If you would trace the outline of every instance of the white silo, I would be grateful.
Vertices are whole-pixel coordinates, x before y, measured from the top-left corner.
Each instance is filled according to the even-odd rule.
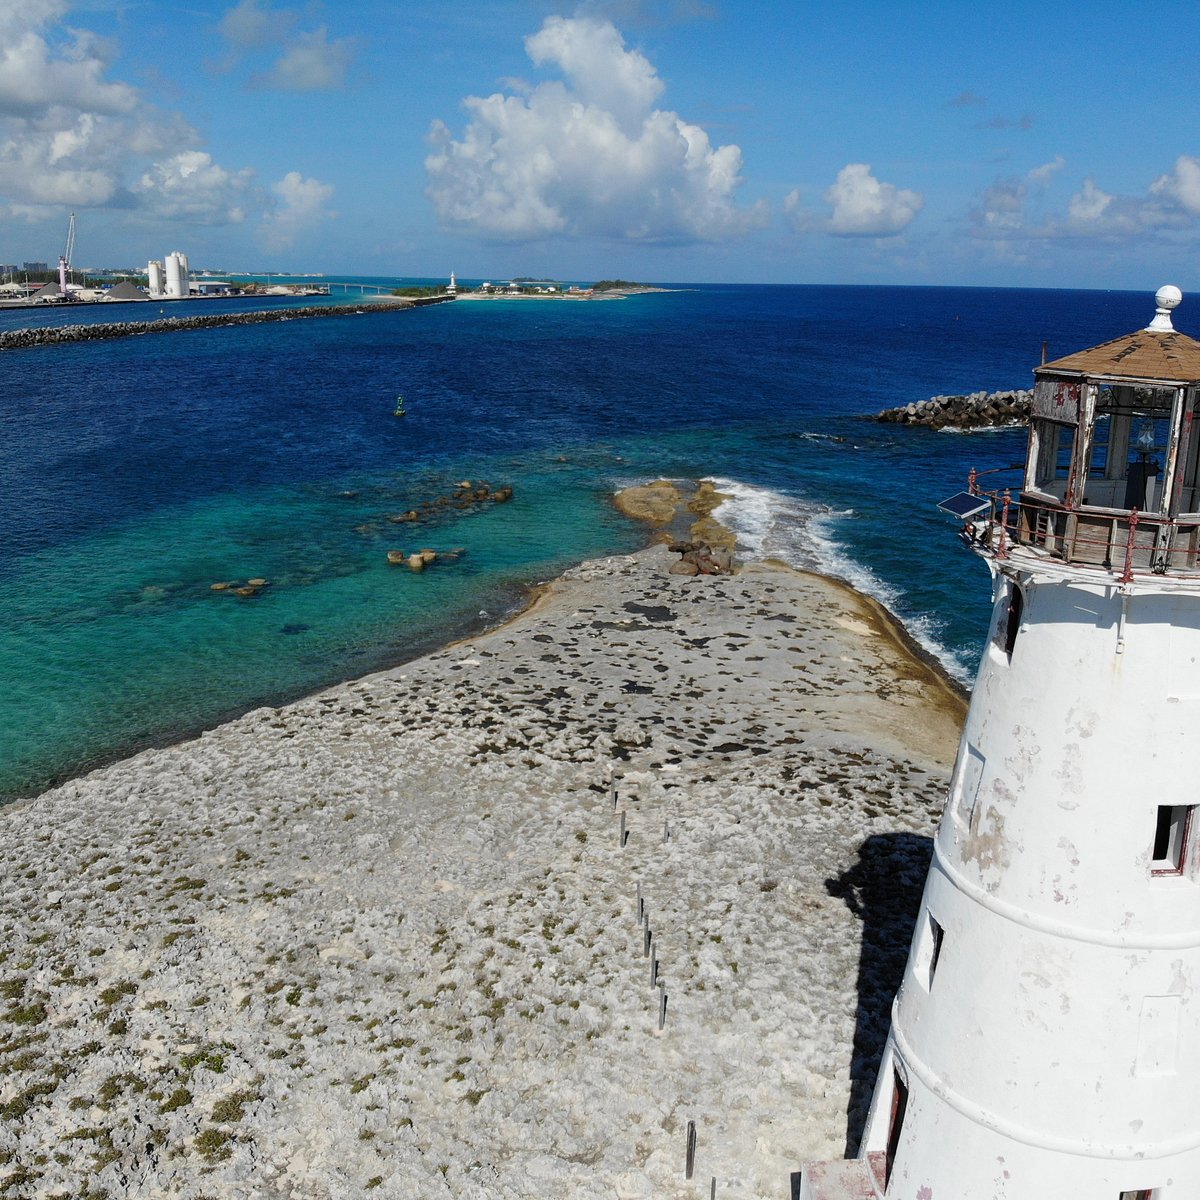
[[[1195,1200],[1200,1188],[1200,823],[1193,789],[1200,715],[1200,420],[1200,342],[1173,330],[1169,314],[1181,297],[1173,286],[1159,290],[1157,315],[1150,327],[1036,368],[1028,458],[1019,497],[963,492],[945,505],[964,519],[967,541],[987,562],[994,580],[993,616],[861,1146],[853,1162],[809,1164],[801,1175],[800,1200]]]
[[[147,265],[148,289],[151,298],[161,298],[164,294],[164,271],[163,262],[156,260],[150,260]]]
[[[187,260],[185,255],[177,251],[173,251],[167,255],[165,262],[166,288],[166,296],[173,298],[186,298],[189,293],[189,280]]]

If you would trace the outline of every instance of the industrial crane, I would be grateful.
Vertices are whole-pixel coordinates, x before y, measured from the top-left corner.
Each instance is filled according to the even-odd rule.
[[[71,261],[74,249],[76,226],[76,217],[73,211],[70,215],[66,245],[64,253],[60,256],[58,264],[60,290],[64,299],[68,298],[68,280],[71,269]]]

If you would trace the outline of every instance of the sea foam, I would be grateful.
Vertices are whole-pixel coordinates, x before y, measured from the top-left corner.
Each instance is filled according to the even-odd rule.
[[[879,601],[899,620],[916,643],[939,662],[954,680],[969,686],[973,672],[940,640],[940,623],[928,613],[908,613],[903,592],[851,555],[836,533],[841,522],[854,519],[854,509],[839,510],[789,494],[725,478],[715,478],[716,489],[730,497],[715,510],[719,520],[737,536],[740,547],[754,559],[777,558],[797,568],[817,571],[845,581],[857,590]]]

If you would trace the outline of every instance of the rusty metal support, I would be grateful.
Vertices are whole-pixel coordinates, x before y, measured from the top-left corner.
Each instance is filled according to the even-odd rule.
[[[1011,502],[1011,494],[1008,488],[1003,491],[999,540],[996,552],[997,559],[1004,559],[1008,558],[1007,541],[1008,526]]]
[[[1133,560],[1136,530],[1139,520],[1139,511],[1135,507],[1130,514],[1124,568],[1120,579],[1122,583],[1130,583],[1133,578]]]

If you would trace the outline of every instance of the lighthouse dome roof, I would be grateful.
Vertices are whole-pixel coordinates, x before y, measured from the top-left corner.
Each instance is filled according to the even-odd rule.
[[[1036,369],[1035,374],[1060,374],[1070,373],[1089,376],[1103,376],[1181,384],[1194,384],[1200,381],[1200,342],[1180,332],[1161,333],[1141,330],[1047,363]]]
[[[1035,375],[1052,375],[1075,374],[1092,377],[1098,376],[1170,384],[1195,384],[1200,382],[1200,341],[1176,330],[1171,326],[1170,313],[1183,299],[1178,288],[1167,284],[1155,294],[1156,316],[1148,327],[1101,344],[1046,363],[1036,369]]]

